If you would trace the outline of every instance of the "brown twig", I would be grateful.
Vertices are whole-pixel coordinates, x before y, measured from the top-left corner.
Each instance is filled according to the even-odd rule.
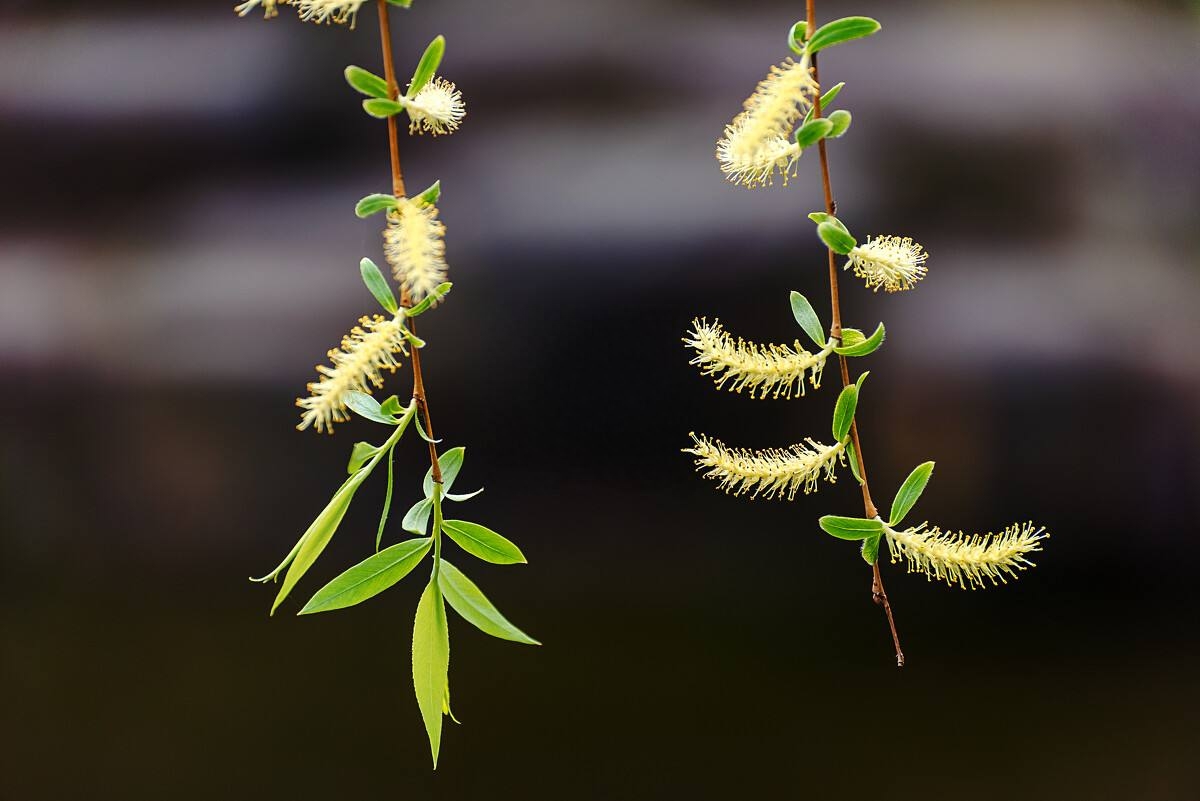
[[[377,0],[379,23],[385,75],[390,98],[396,99],[401,95],[396,75],[392,50],[389,14],[387,0]],[[425,432],[431,441],[434,435],[425,389],[419,348],[412,346],[410,359],[413,371],[413,398],[425,421]],[[406,196],[405,187],[400,161],[398,139],[398,123],[396,115],[387,117],[390,159],[392,176],[393,194],[400,199]],[[429,440],[428,445],[433,481],[440,484],[442,479],[436,444]],[[401,287],[401,305],[406,308],[412,305],[408,289]],[[415,320],[411,319],[407,323],[411,331],[416,334]]]
[[[888,596],[884,587],[877,558],[872,567],[872,599],[884,609],[894,644],[897,666],[903,668],[905,661]],[[836,257],[833,249],[828,249],[828,266],[832,312],[830,337],[840,340],[842,331],[840,301]],[[862,482],[861,488],[866,518],[873,518],[879,515],[871,497],[856,419],[851,425],[851,437]],[[825,139],[821,138],[818,143],[818,149],[826,213],[835,215],[836,207],[832,192]],[[806,21],[810,35],[816,30],[815,17],[815,0],[806,0]],[[846,356],[838,356],[843,387],[851,384]],[[819,89],[814,99],[813,118],[820,118],[822,113]],[[812,57],[813,76],[820,86],[816,53]]]

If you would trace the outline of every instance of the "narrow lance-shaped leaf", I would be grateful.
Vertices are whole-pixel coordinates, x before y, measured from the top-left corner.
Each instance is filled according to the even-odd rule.
[[[509,564],[526,563],[525,557],[516,545],[491,529],[478,524],[460,520],[445,520],[441,525],[446,534],[465,551],[485,561],[497,564]]]
[[[819,524],[824,531],[837,538],[848,540],[861,540],[882,532],[882,522],[874,519],[827,515],[819,518]]]
[[[525,644],[539,645],[542,644],[527,635],[508,621],[469,578],[446,560],[442,558],[439,575],[439,585],[446,600],[454,610],[470,623],[485,633],[498,638]]]
[[[427,311],[435,305],[441,302],[445,297],[452,290],[453,282],[443,282],[436,287],[418,303],[408,309],[406,313],[408,317],[415,317]]]
[[[826,344],[826,337],[820,319],[810,303],[805,296],[793,290],[790,294],[790,303],[795,320],[814,343],[820,347],[824,348]]]
[[[406,97],[414,97],[428,82],[433,76],[439,67],[444,54],[445,40],[442,35],[438,35],[428,45],[416,67],[411,81],[406,93]]]
[[[397,313],[399,305],[389,285],[376,264],[370,258],[363,258],[360,263],[360,272],[364,284],[383,308],[393,315]]]
[[[384,532],[392,503],[394,486],[394,447],[388,450],[387,469],[387,480],[385,497],[377,530],[376,545],[376,552],[379,552],[381,544],[383,532]]]
[[[840,82],[832,87],[820,97],[820,107],[823,113],[827,112],[829,108],[844,87],[845,82]],[[812,119],[815,113],[816,105],[814,104],[805,115],[803,122],[806,123]]]
[[[847,456],[852,474],[857,482],[861,485],[865,483],[864,479],[860,471],[859,466],[857,451],[854,445],[853,441],[847,443]]]
[[[434,183],[414,198],[416,200],[426,205],[434,205],[439,201],[441,193],[440,179]]]
[[[890,512],[889,523],[893,527],[901,524],[913,506],[922,494],[930,478],[935,465],[934,461],[928,461],[915,468],[899,489],[892,504]]]
[[[415,693],[428,736],[434,768],[436,768],[440,746],[444,707],[448,684],[449,642],[445,608],[442,596],[435,579],[431,579],[420,599],[415,618],[413,635],[412,666]]]
[[[357,91],[372,98],[387,99],[389,95],[387,84],[385,79],[360,67],[352,65],[345,68],[344,75],[349,85]]]
[[[449,492],[461,469],[465,458],[465,447],[460,446],[448,450],[439,456],[438,462],[441,473],[443,493]],[[426,497],[432,497],[434,488],[433,471],[430,466],[423,481],[423,490]]]
[[[355,605],[375,596],[394,585],[408,574],[425,557],[432,545],[431,537],[404,541],[379,552],[347,570],[332,580],[315,594],[298,614],[303,615],[336,610]]]
[[[806,44],[806,50],[810,55],[814,55],[823,49],[851,40],[865,37],[873,34],[880,30],[881,26],[879,22],[872,18],[861,16],[853,16],[839,19],[826,24],[817,29],[808,40]]]
[[[357,202],[355,209],[356,216],[364,219],[376,213],[397,208],[398,204],[396,197],[389,194],[375,193],[364,197]]]
[[[832,432],[836,441],[840,442],[848,436],[853,421],[858,399],[858,391],[857,386],[852,385],[844,388],[840,394],[835,407],[832,425]]]

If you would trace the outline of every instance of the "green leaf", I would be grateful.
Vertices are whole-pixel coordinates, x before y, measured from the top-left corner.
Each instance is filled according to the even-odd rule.
[[[932,460],[917,466],[904,482],[898,491],[892,504],[889,521],[889,526],[899,526],[922,494],[930,478],[935,464]]]
[[[861,485],[866,482],[860,472],[856,449],[852,441],[847,444],[847,456],[852,474],[856,481]]]
[[[798,55],[804,54],[804,44],[808,34],[808,28],[806,20],[800,20],[793,25],[789,31],[787,40],[789,48]]]
[[[368,258],[363,258],[360,263],[360,273],[364,284],[383,308],[393,315],[397,313],[399,305],[392,291],[382,273],[374,262]]]
[[[346,80],[350,86],[359,92],[373,98],[389,99],[389,92],[385,79],[360,67],[352,65],[345,68],[344,74]]]
[[[462,467],[465,456],[465,447],[460,446],[448,450],[439,457],[438,462],[442,477],[442,493],[449,491]],[[432,467],[427,470],[423,483],[423,490],[426,497],[431,497],[433,493],[433,474]]]
[[[838,109],[829,114],[827,118],[832,125],[832,129],[826,138],[838,138],[845,134],[851,124],[852,117],[849,111]]]
[[[420,438],[427,442],[435,444],[439,444],[443,440],[431,438],[426,432],[418,416],[414,418]]]
[[[412,3],[412,0],[386,0],[387,4],[407,9],[411,7]]]
[[[356,492],[371,470],[371,466],[366,466],[345,482],[328,504],[304,533],[297,551],[271,608],[272,616],[278,607],[319,556],[329,542],[343,518]]]
[[[525,644],[537,645],[541,644],[517,628],[502,615],[475,584],[459,570],[442,558],[438,577],[439,585],[445,599],[454,610],[470,623],[485,633],[498,638]]]
[[[432,547],[432,538],[423,538],[404,541],[374,554],[336,577],[316,593],[298,614],[303,615],[336,610],[355,605],[371,598],[394,585],[416,567]]]
[[[451,290],[453,285],[452,282],[443,282],[422,299],[421,301],[406,311],[406,314],[409,318],[418,316],[428,310],[442,301]]]
[[[826,118],[816,118],[805,123],[795,132],[795,141],[802,148],[806,148],[815,144],[824,137],[828,136],[833,129],[833,124]]]
[[[379,403],[370,395],[352,389],[344,394],[342,400],[348,408],[366,419],[376,422],[389,425],[396,425],[400,422],[395,416],[383,414]]]
[[[434,768],[436,768],[440,745],[443,713],[448,684],[449,642],[445,606],[435,579],[431,579],[421,597],[416,612],[413,635],[412,666],[415,693],[429,739]]]
[[[444,54],[445,46],[445,39],[441,34],[433,39],[424,52],[413,74],[412,79],[406,93],[406,97],[414,97],[431,79],[440,65]]]
[[[439,201],[441,193],[440,180],[436,181],[425,190],[415,197],[414,200],[425,205],[434,205]]]
[[[456,502],[462,502],[470,499],[478,495],[483,492],[483,488],[480,489],[473,492],[461,494],[446,494],[444,497],[448,500]]]
[[[845,84],[844,82],[839,82],[822,95],[820,99],[820,107],[823,113],[827,111],[829,107],[840,93]],[[816,107],[815,105],[809,109],[802,122],[806,123],[812,119],[815,113]]]
[[[379,552],[383,534],[390,511],[393,497],[394,483],[394,447],[388,451],[386,492],[379,523],[377,530],[376,545],[376,552]]]
[[[849,435],[858,399],[858,386],[847,386],[842,390],[836,403],[832,425],[833,435],[836,441],[841,442]]]
[[[403,112],[405,107],[402,102],[388,99],[380,99],[376,98],[362,101],[362,105],[365,111],[371,116],[380,119],[385,119]]]
[[[851,40],[865,37],[873,34],[880,30],[881,26],[879,22],[869,17],[853,16],[836,20],[826,24],[817,29],[809,39],[806,45],[806,49],[809,54],[815,54],[824,49]]]
[[[482,560],[496,564],[509,564],[526,563],[526,559],[516,545],[499,534],[482,525],[460,520],[444,520],[443,525],[444,532],[464,550]]]
[[[815,311],[805,296],[793,290],[790,294],[790,304],[795,320],[815,344],[822,348],[826,346],[826,338],[820,321]]]
[[[357,202],[354,213],[360,218],[366,218],[377,213],[398,208],[398,202],[395,195],[376,193],[364,197]]]
[[[402,529],[423,536],[427,533],[428,521],[433,509],[433,503],[431,498],[424,498],[412,506],[405,515],[402,521]]]
[[[392,394],[380,404],[380,411],[386,415],[397,415],[407,411],[407,408],[401,405],[397,396]]]
[[[861,394],[861,388],[867,377],[870,374],[869,371],[864,371],[859,377],[856,381],[855,385]]]
[[[817,227],[817,233],[828,248],[841,255],[847,255],[857,244],[856,240],[845,230],[844,226],[840,226],[831,220],[820,223]]]
[[[861,553],[862,557],[868,564],[873,565],[877,563],[882,534],[871,536],[862,540]]]
[[[353,447],[352,454],[347,467],[348,474],[353,475],[369,460],[378,453],[379,447],[366,442],[357,442]]]
[[[827,533],[837,538],[847,540],[860,540],[882,532],[882,522],[874,519],[826,515],[819,519],[820,526]]]
[[[886,335],[885,327],[881,322],[875,331],[869,338],[865,337],[861,331],[851,328],[843,329],[842,346],[834,349],[837,354],[852,357],[859,357],[868,355],[876,351],[882,344]]]

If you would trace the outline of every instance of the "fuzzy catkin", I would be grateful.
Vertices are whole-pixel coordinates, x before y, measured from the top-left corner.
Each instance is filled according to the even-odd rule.
[[[750,395],[762,399],[768,396],[791,398],[794,394],[805,395],[806,382],[819,389],[823,369],[832,348],[828,347],[815,354],[804,349],[798,339],[790,346],[783,344],[758,344],[734,337],[722,328],[718,319],[709,325],[705,319],[696,319],[683,342],[698,354],[688,363],[701,367],[701,374],[713,377],[715,385],[719,390],[728,385],[729,390],[738,393],[748,389]]]
[[[818,481],[822,476],[831,483],[836,482],[835,467],[845,461],[845,441],[830,446],[808,439],[803,443],[780,449],[753,450],[727,447],[722,442],[692,432],[694,447],[683,450],[695,456],[696,469],[709,479],[716,480],[722,490],[736,496],[749,493],[752,499],[761,495],[768,499],[776,498],[793,500],[799,491],[808,494],[817,489]]]
[[[1035,565],[1025,555],[1041,550],[1041,541],[1049,536],[1044,529],[1031,523],[1014,524],[998,534],[980,535],[948,532],[935,527],[927,528],[925,524],[899,531],[884,527],[892,562],[905,561],[909,572],[922,572],[931,580],[938,579],[965,589],[974,589],[1006,582],[1008,578],[1017,578],[1019,572]]]

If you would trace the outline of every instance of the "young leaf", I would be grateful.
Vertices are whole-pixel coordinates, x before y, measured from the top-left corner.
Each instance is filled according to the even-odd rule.
[[[845,110],[834,110],[827,118],[832,125],[832,129],[826,138],[838,138],[845,134],[850,126],[852,119],[850,112]]]
[[[841,255],[847,255],[857,244],[856,240],[846,231],[844,227],[837,224],[832,220],[828,220],[817,225],[817,233],[828,248]]]
[[[447,294],[451,291],[453,285],[452,282],[443,282],[427,295],[417,304],[407,310],[406,314],[409,318],[418,316],[442,301]]]
[[[441,559],[438,581],[445,599],[453,609],[466,620],[485,633],[498,638],[525,644],[540,645],[541,643],[531,638],[508,621],[471,580],[446,560]]]
[[[445,520],[442,525],[446,534],[467,552],[482,560],[496,564],[512,564],[523,563],[527,561],[518,547],[513,543],[497,533],[481,525],[461,520]]]
[[[351,476],[358,471],[362,466],[378,452],[378,447],[366,442],[357,442],[353,447],[352,454],[347,467],[348,472]]]
[[[824,349],[826,343],[826,338],[818,316],[806,297],[798,292],[792,291],[790,295],[790,304],[795,320],[815,344]]]
[[[858,398],[858,386],[847,386],[842,390],[836,403],[832,425],[832,430],[835,440],[840,442],[848,436],[853,420]]]
[[[439,457],[438,462],[442,477],[442,490],[444,494],[449,491],[462,467],[465,456],[465,447],[460,446],[448,450]],[[433,474],[432,467],[427,470],[423,483],[423,490],[426,497],[432,497],[433,491]]]
[[[803,55],[804,51],[804,44],[808,34],[808,28],[806,20],[800,20],[790,28],[787,39],[789,48],[798,55]]]
[[[923,492],[930,478],[935,464],[932,460],[922,464],[915,468],[899,489],[891,507],[889,526],[899,526]]]
[[[393,315],[397,313],[399,305],[392,291],[382,273],[374,262],[368,258],[363,258],[360,263],[360,272],[364,284],[383,308]]]
[[[389,95],[386,80],[360,67],[352,65],[345,68],[344,74],[346,80],[350,86],[359,92],[373,98],[387,99]]]
[[[380,119],[384,119],[401,113],[405,107],[402,102],[386,99],[375,98],[362,101],[362,105],[365,111],[371,116]]]
[[[882,534],[878,534],[866,538],[862,540],[861,553],[862,557],[869,565],[875,565],[878,559],[878,555]]]
[[[379,523],[377,530],[376,547],[377,554],[380,548],[382,537],[390,511],[393,496],[394,482],[394,446],[388,451],[386,492]]]
[[[836,20],[820,27],[808,40],[806,47],[808,54],[816,54],[821,50],[851,40],[868,36],[877,32],[881,27],[879,22],[869,17],[854,16]]]
[[[857,388],[861,394],[861,388],[867,377],[870,374],[869,371],[864,371],[855,382],[856,389]]]
[[[457,502],[462,502],[472,498],[483,492],[483,488],[480,489],[473,492],[460,494],[452,494],[448,493],[444,496],[446,500]]]
[[[802,148],[806,148],[815,144],[824,137],[828,136],[833,129],[833,124],[826,118],[816,118],[805,123],[795,132],[795,141]]]
[[[439,201],[441,192],[440,183],[439,179],[414,198],[417,201],[426,205],[434,205]]]
[[[433,509],[433,503],[431,498],[424,498],[412,506],[405,515],[402,521],[402,529],[423,536],[427,533],[428,521]]]
[[[876,351],[882,344],[886,335],[885,327],[881,322],[874,333],[868,338],[856,329],[843,329],[842,346],[834,349],[837,354],[853,357],[859,357],[868,355]]]
[[[345,608],[363,602],[391,587],[409,573],[423,558],[432,547],[432,538],[422,538],[404,541],[374,554],[336,577],[315,594],[298,614],[305,615]]]
[[[348,408],[366,419],[376,422],[389,425],[396,425],[400,422],[395,416],[383,414],[380,405],[372,396],[362,392],[352,390],[346,392],[343,396],[343,401]]]
[[[435,444],[439,444],[443,440],[431,438],[425,431],[423,425],[420,420],[419,416],[415,416],[414,419],[420,438],[427,442]]]
[[[398,415],[407,411],[407,408],[401,405],[396,395],[391,395],[380,404],[380,410],[383,415]]]
[[[382,211],[394,209],[398,206],[397,200],[394,195],[376,193],[364,197],[357,202],[355,209],[355,214],[360,218],[365,218]]]
[[[424,52],[413,74],[412,79],[406,93],[406,97],[414,97],[432,78],[440,64],[444,54],[445,40],[441,34],[433,39]]]
[[[847,456],[852,474],[856,481],[861,485],[865,483],[864,479],[860,472],[856,449],[852,441],[847,444]]]
[[[431,579],[421,597],[416,612],[413,635],[412,668],[415,693],[429,739],[434,767],[436,769],[441,737],[443,710],[448,684],[449,642],[444,602],[435,580]]]
[[[838,82],[820,97],[820,107],[823,113],[827,111],[842,89],[846,84],[843,82]],[[813,118],[815,111],[815,105],[809,109],[802,122],[807,123]],[[815,221],[820,223],[820,220]]]
[[[860,540],[882,532],[882,521],[872,519],[826,515],[819,519],[820,526],[827,533],[837,538],[847,540]]]

